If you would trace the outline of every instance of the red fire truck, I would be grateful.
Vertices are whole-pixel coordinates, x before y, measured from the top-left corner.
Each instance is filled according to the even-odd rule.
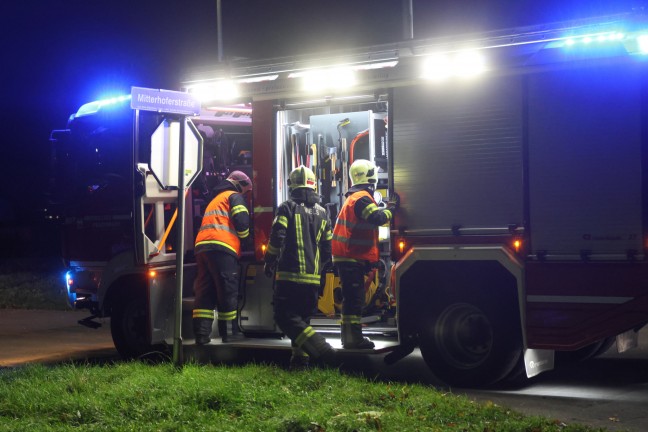
[[[201,113],[190,121],[203,142],[203,170],[186,194],[182,335],[186,350],[192,348],[190,313],[192,306],[193,240],[213,184],[235,169],[247,172],[255,184],[250,204],[255,248],[242,256],[239,323],[248,338],[240,346],[290,347],[272,322],[272,281],[263,275],[262,258],[275,208],[288,196],[286,180],[291,169],[304,163],[316,172],[319,191],[333,221],[344,199],[350,163],[357,158],[371,159],[379,168],[378,199],[400,194],[401,207],[392,223],[380,229],[381,263],[367,276],[364,332],[377,340],[376,352],[392,363],[418,347],[432,372],[449,385],[478,386],[549,370],[562,359],[582,359],[602,353],[616,341],[620,350],[636,344],[638,330],[648,322],[648,157],[648,19],[639,13],[449,38],[420,40],[266,61],[239,61],[193,71],[182,80],[181,89],[203,99]],[[122,356],[133,357],[164,348],[172,343],[174,324],[177,190],[161,187],[152,168],[151,136],[162,124],[183,121],[171,115],[132,109],[126,97],[86,104],[71,116],[66,129],[52,132],[57,201],[64,218],[63,232],[68,296],[74,307],[89,309],[93,315],[81,323],[95,325],[94,317],[109,317],[115,344]],[[318,313],[312,324],[336,344],[340,298],[339,283],[333,271],[323,274]]]

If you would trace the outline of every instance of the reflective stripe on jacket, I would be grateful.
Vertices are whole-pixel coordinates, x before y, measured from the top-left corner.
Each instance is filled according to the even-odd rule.
[[[370,193],[365,190],[360,190],[348,196],[340,212],[335,226],[333,231],[332,248],[333,262],[350,261],[364,261],[375,262],[379,260],[378,237],[378,227],[366,220],[373,212],[380,211]],[[355,210],[356,201],[364,197],[371,199],[371,204],[367,205],[362,211],[362,218],[357,216]]]
[[[322,265],[330,260],[331,247],[330,242],[332,237],[330,220],[326,211],[320,204],[308,206],[290,199],[280,205],[273,223],[269,242],[265,257],[265,261],[272,264],[279,260],[275,279],[303,284],[319,285]]]
[[[235,216],[242,213],[249,214],[247,207],[242,204],[232,204],[231,196],[238,193],[236,191],[226,190],[217,195],[208,205],[202,220],[202,223],[197,236],[195,246],[204,245],[217,245],[225,248],[240,257],[241,244],[239,239],[249,237],[249,228],[245,227],[242,231],[237,231],[233,220]]]

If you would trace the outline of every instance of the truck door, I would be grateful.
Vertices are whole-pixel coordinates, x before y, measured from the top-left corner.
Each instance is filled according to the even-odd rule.
[[[193,132],[198,133],[190,119],[159,117],[149,118],[149,113],[137,112],[135,121],[137,141],[135,145],[139,156],[136,167],[135,227],[137,252],[136,256],[139,264],[158,264],[175,262],[177,238],[177,202],[178,196],[177,183],[177,174],[167,172],[177,168],[177,156],[167,141],[171,139],[164,135],[172,135],[181,121],[185,121],[185,167],[189,162],[195,175],[191,177],[190,182],[199,173],[202,162],[202,153],[197,154],[189,138]],[[185,191],[185,208],[184,245],[185,253],[193,249],[194,231],[191,187]],[[176,182],[170,181],[169,178],[175,178]]]

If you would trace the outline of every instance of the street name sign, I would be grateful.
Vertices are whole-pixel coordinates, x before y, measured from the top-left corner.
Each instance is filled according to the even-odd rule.
[[[131,87],[131,108],[141,110],[152,111],[185,115],[196,115],[200,114],[201,103],[194,95],[188,93],[161,89],[153,89],[138,87]]]

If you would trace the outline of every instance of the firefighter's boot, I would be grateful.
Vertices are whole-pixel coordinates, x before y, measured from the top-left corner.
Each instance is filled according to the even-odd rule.
[[[310,359],[309,355],[305,351],[300,348],[296,347],[292,347],[292,352],[289,365],[289,371],[297,371],[306,369],[309,367]]]
[[[203,318],[193,318],[193,329],[195,340],[196,345],[203,345],[207,344],[211,341],[210,336],[212,329],[213,319]]]
[[[330,349],[322,353],[317,359],[318,363],[327,366],[335,368],[341,367],[342,363],[339,357],[335,348],[331,347]]]
[[[309,326],[294,340],[297,346],[318,363],[334,367],[338,365],[336,351],[326,340],[323,336],[316,332],[313,328]]]
[[[223,343],[238,341],[245,339],[245,336],[241,333],[236,320],[218,320],[218,329]]]
[[[341,338],[343,349],[373,349],[375,345],[371,340],[363,336],[361,324],[357,323],[341,323]]]

